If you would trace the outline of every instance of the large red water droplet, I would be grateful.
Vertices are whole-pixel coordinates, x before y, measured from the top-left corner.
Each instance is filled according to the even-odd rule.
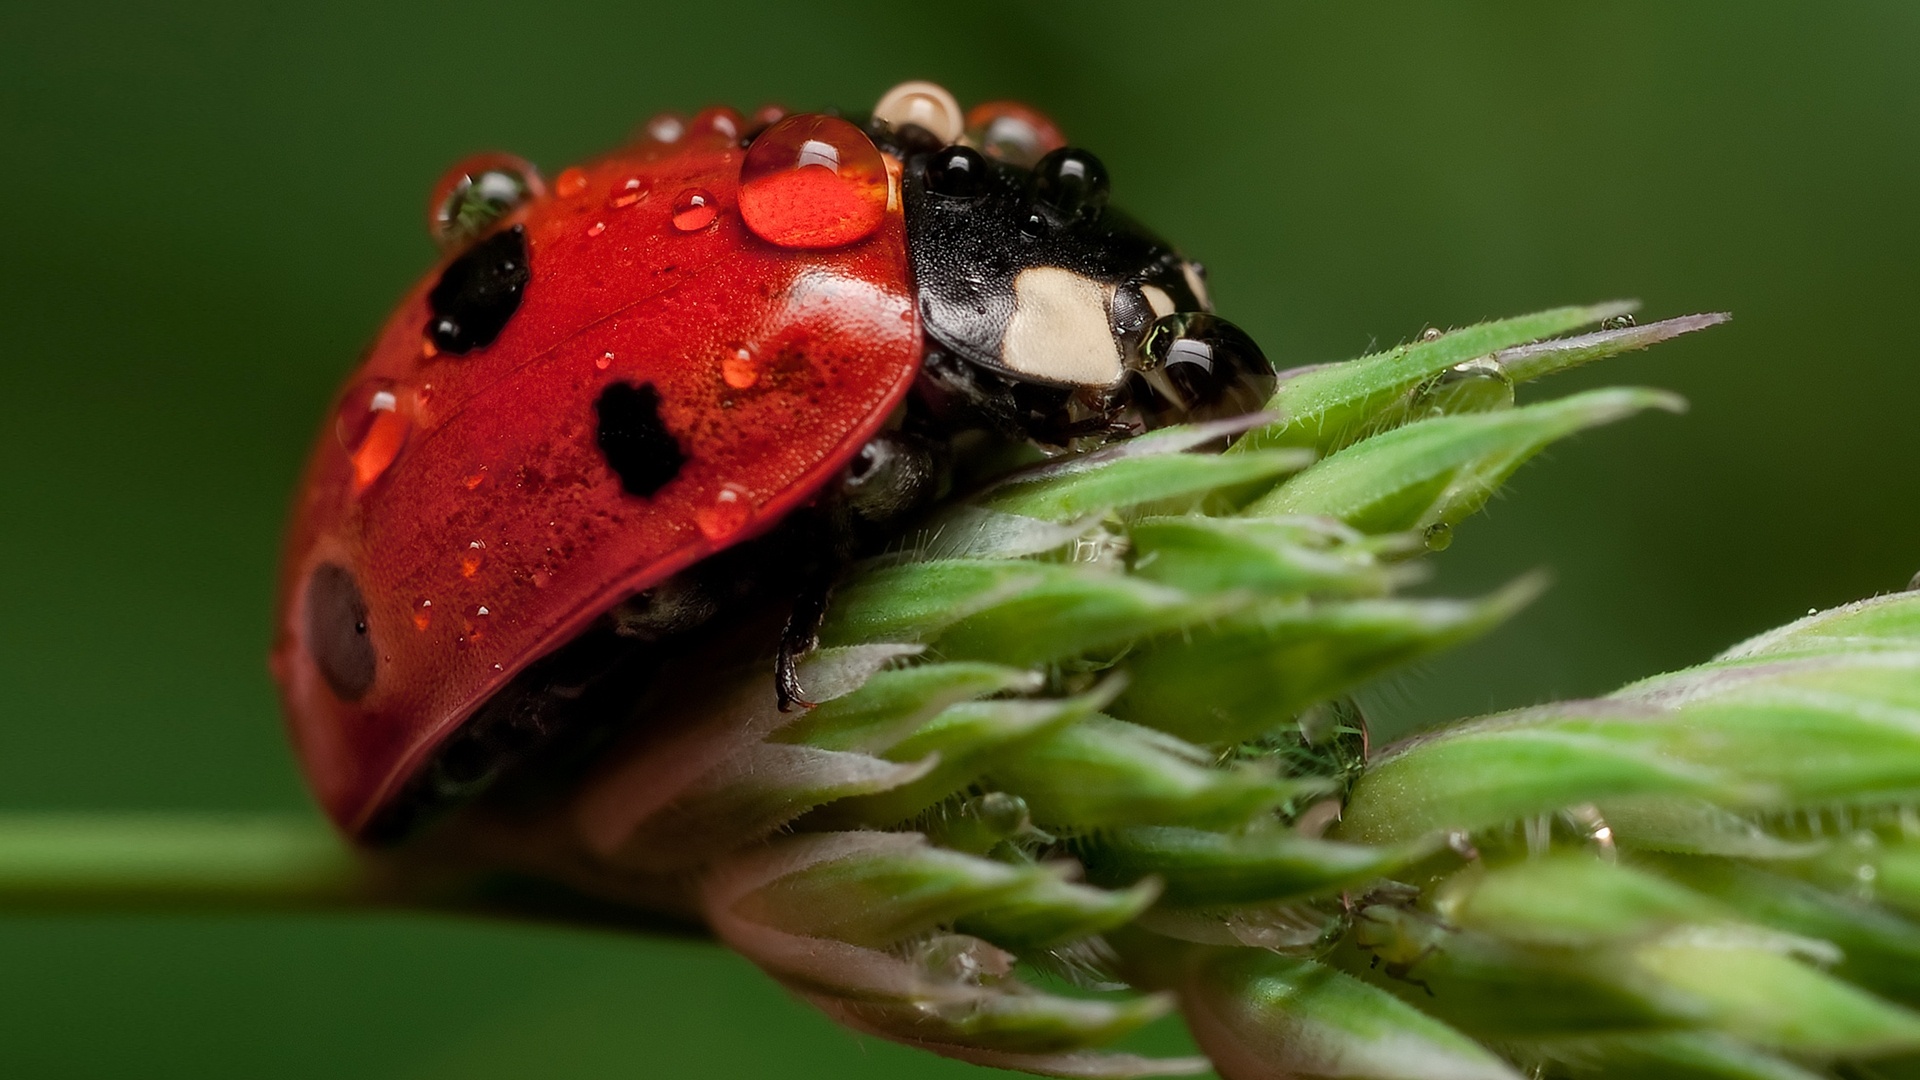
[[[584,192],[589,182],[586,173],[578,167],[571,167],[562,171],[555,180],[555,193],[562,198],[572,198]]]
[[[372,379],[361,382],[349,390],[336,412],[335,431],[338,441],[349,457],[355,492],[364,490],[383,474],[404,447],[412,427],[409,404],[410,395],[392,380]]]
[[[746,226],[761,239],[779,246],[793,248],[831,248],[853,243],[873,233],[885,218],[890,184],[882,154],[859,128],[846,120],[817,114],[801,114],[782,119],[756,137],[743,162],[740,177],[739,208]]]

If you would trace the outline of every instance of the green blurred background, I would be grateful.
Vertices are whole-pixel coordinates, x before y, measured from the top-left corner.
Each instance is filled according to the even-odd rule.
[[[1218,303],[1286,365],[1337,359],[1443,327],[1560,303],[1637,295],[1648,317],[1727,308],[1733,325],[1562,379],[1553,392],[1607,380],[1682,390],[1695,409],[1589,434],[1534,467],[1442,557],[1436,589],[1480,590],[1528,568],[1551,567],[1557,588],[1491,639],[1369,693],[1383,730],[1608,687],[1704,657],[1745,635],[1817,607],[1903,586],[1920,563],[1914,320],[1920,153],[1920,8],[1910,4],[1246,5],[1117,4],[465,3],[403,13],[388,5],[13,3],[0,7],[0,159],[14,208],[0,235],[0,808],[303,808],[308,805],[281,739],[264,663],[276,537],[295,468],[335,386],[395,295],[431,260],[422,205],[441,168],[477,148],[512,148],[554,171],[617,140],[653,111],[714,103],[865,106],[897,79],[933,77],[969,101],[1012,95],[1040,105],[1110,164],[1119,199],[1210,264]],[[720,950],[567,931],[405,918],[184,918],[0,922],[0,1073],[10,1076],[377,1077],[957,1077],[973,1070],[839,1033]]]

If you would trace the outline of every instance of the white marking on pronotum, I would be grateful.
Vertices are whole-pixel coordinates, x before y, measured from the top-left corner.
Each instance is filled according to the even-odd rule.
[[[1155,317],[1160,318],[1173,313],[1176,309],[1176,305],[1168,293],[1156,285],[1144,284],[1140,289]]]
[[[1109,386],[1122,375],[1122,359],[1108,323],[1108,312],[1114,288],[1059,267],[1036,267],[1022,271],[1014,281],[1015,309],[1001,341],[1001,362],[1011,371],[1051,381],[1092,386]]]

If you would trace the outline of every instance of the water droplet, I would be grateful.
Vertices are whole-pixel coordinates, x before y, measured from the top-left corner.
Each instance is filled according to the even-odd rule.
[[[383,474],[403,449],[412,428],[412,422],[403,406],[409,396],[392,380],[374,379],[361,382],[349,390],[336,412],[335,435],[351,461],[355,491],[363,490]]]
[[[615,186],[610,192],[607,200],[610,208],[620,209],[631,206],[647,198],[649,192],[641,178],[632,177]]]
[[[1443,336],[1443,332],[1439,328],[1433,327],[1428,327],[1421,332],[1420,337],[1420,342],[1431,342],[1439,340]]]
[[[586,229],[587,236],[591,238],[600,236],[607,228],[605,221],[597,221]]]
[[[481,466],[477,471],[464,477],[462,483],[465,488],[470,491],[479,487],[486,480],[487,466]]]
[[[1482,357],[1456,364],[1416,389],[1411,396],[1412,414],[1417,418],[1421,416],[1495,411],[1512,407],[1515,401],[1515,389],[1512,379],[1498,363],[1488,358]]]
[[[1920,591],[1920,573],[1916,573],[1909,581],[1907,585],[1907,591]]]
[[[561,172],[556,179],[554,187],[557,195],[562,198],[573,198],[584,192],[589,184],[587,174],[580,167],[569,167]]]
[[[646,138],[658,143],[669,144],[677,142],[686,131],[686,123],[677,113],[667,112],[655,116],[646,123],[644,130]]]
[[[523,159],[507,154],[485,154],[466,159],[444,174],[435,186],[429,205],[429,232],[443,248],[456,248],[471,242],[526,203],[543,195],[545,189],[536,169]]]
[[[1636,323],[1635,316],[1629,312],[1609,317],[1601,321],[1600,330],[1616,330],[1634,327]]]
[[[485,542],[477,539],[470,542],[467,548],[460,553],[458,565],[461,575],[466,578],[473,578],[485,564]]]
[[[744,487],[728,482],[718,491],[710,505],[695,512],[696,525],[708,540],[716,543],[726,540],[741,531],[753,517],[754,508]]]
[[[1423,541],[1428,550],[1437,552],[1446,550],[1452,542],[1452,530],[1450,525],[1444,522],[1436,522],[1426,528],[1423,534]]]
[[[743,161],[740,177],[739,210],[748,228],[765,241],[788,248],[831,248],[853,243],[874,233],[885,218],[890,182],[881,153],[858,127],[842,119],[816,114],[799,114],[779,121],[756,138]]]
[[[710,133],[721,136],[728,140],[738,139],[745,123],[737,111],[728,107],[721,106],[708,108],[695,115],[689,129],[696,133]]]
[[[747,137],[752,138],[787,118],[787,106],[776,106],[776,104],[765,104],[753,111],[753,117],[747,118]]]
[[[597,370],[605,371],[610,368],[615,358],[615,354],[611,352],[604,352],[601,356],[595,359],[594,364]]]
[[[748,348],[741,348],[723,358],[721,366],[723,381],[730,387],[736,389],[746,389],[752,387],[758,380],[760,374],[758,365]]]
[[[1029,169],[1048,153],[1066,145],[1065,137],[1051,119],[1028,107],[1011,101],[994,101],[978,105],[967,113],[966,127],[969,140],[987,157]]]
[[[704,229],[713,223],[717,215],[717,209],[713,195],[703,189],[695,188],[682,191],[676,198],[672,210],[671,221],[675,228],[683,232],[692,232]]]
[[[427,598],[420,598],[415,602],[412,617],[412,621],[417,631],[426,631],[430,627],[432,620],[432,601]]]
[[[908,125],[914,125],[931,134],[940,145],[951,144],[961,137],[964,127],[964,117],[958,102],[950,92],[935,83],[916,80],[902,83],[887,91],[875,106],[872,114],[874,119],[897,131]]]
[[[468,611],[463,623],[465,641],[478,642],[486,636],[491,613],[487,605],[477,605]]]
[[[1067,222],[1090,222],[1100,217],[1109,198],[1110,180],[1104,165],[1096,156],[1082,149],[1067,147],[1050,152],[1035,165],[1030,183],[1033,202],[1049,207]]]

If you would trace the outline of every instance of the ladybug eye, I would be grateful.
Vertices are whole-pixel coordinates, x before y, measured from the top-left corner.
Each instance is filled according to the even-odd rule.
[[[445,249],[456,249],[484,234],[495,224],[543,193],[544,186],[536,169],[529,163],[512,155],[485,155],[459,163],[439,180],[430,205],[429,229],[436,242]]]
[[[925,168],[927,190],[938,196],[954,199],[976,198],[985,191],[987,179],[987,162],[976,150],[962,146],[953,146],[938,152],[929,159]]]
[[[1036,202],[1052,208],[1068,221],[1085,221],[1097,218],[1104,208],[1109,194],[1108,174],[1100,160],[1087,151],[1064,146],[1045,155],[1035,166],[1032,181],[1032,197]]]
[[[1123,284],[1114,291],[1110,306],[1110,322],[1113,335],[1123,355],[1131,354],[1148,326],[1155,319],[1156,313],[1143,289],[1135,284]]]
[[[459,355],[492,344],[517,310],[531,275],[523,226],[515,226],[479,242],[447,266],[428,297],[431,314],[425,333],[439,351]]]
[[[1204,313],[1177,313],[1156,320],[1146,331],[1137,365],[1129,379],[1135,404],[1148,428],[1243,415],[1263,408],[1275,389],[1276,373],[1256,343],[1242,330],[1223,319]]]
[[[375,677],[375,654],[369,633],[367,606],[350,571],[336,563],[322,563],[310,576],[305,594],[306,647],[325,681],[337,696],[346,701],[357,701],[370,689]]]
[[[924,81],[910,81],[899,84],[883,95],[873,110],[873,118],[895,131],[910,125],[923,129],[942,145],[953,143],[963,132],[964,118],[961,108],[952,94],[939,85]]]

